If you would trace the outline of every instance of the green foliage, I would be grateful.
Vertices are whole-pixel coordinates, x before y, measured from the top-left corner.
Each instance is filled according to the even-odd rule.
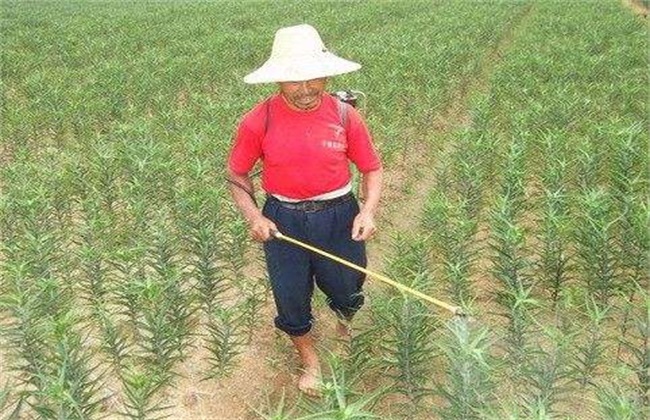
[[[584,275],[585,286],[589,293],[595,296],[599,304],[607,305],[610,299],[622,286],[620,280],[620,263],[616,256],[616,246],[614,230],[618,218],[612,211],[610,197],[606,192],[601,189],[586,192],[582,197],[579,204],[583,210],[582,215],[576,228],[576,241],[578,245],[577,256],[579,266]]]
[[[603,308],[595,302],[593,298],[586,301],[583,310],[587,316],[588,322],[583,328],[580,335],[585,338],[583,342],[577,345],[575,356],[575,364],[574,368],[577,379],[581,386],[585,387],[589,384],[593,384],[594,379],[597,375],[597,370],[608,353],[610,345],[605,332],[605,326],[606,322],[610,316],[610,308]]]
[[[126,398],[125,404],[125,411],[121,414],[128,418],[141,420],[148,419],[159,419],[167,417],[160,413],[169,407],[158,401],[156,394],[169,382],[168,373],[157,369],[143,371],[135,367],[130,367],[124,371],[122,383],[124,388],[124,394]]]
[[[160,397],[177,376],[180,363],[199,347],[209,353],[207,375],[217,380],[235,369],[235,363],[252,337],[269,294],[267,283],[249,274],[260,253],[250,250],[247,228],[232,207],[221,175],[234,128],[241,115],[275,88],[245,86],[240,78],[265,60],[274,30],[301,21],[313,23],[336,53],[362,63],[365,70],[331,79],[330,89],[355,88],[367,94],[362,109],[388,172],[413,164],[408,157],[421,153],[419,176],[436,175],[435,183],[415,183],[413,193],[425,196],[422,221],[392,238],[386,270],[392,278],[447,301],[473,308],[480,325],[452,325],[445,335],[428,305],[369,286],[370,303],[360,315],[363,328],[351,339],[349,360],[333,363],[323,399],[312,405],[282,399],[266,418],[385,418],[375,403],[386,402],[398,418],[430,418],[434,387],[446,404],[433,411],[443,418],[552,418],[567,415],[572,399],[595,392],[595,399],[579,399],[580,417],[645,418],[648,405],[648,304],[650,230],[647,130],[647,28],[616,1],[588,2],[539,1],[341,2],[250,2],[3,2],[2,91],[0,133],[0,345],[6,355],[8,384],[0,393],[0,410],[12,417],[100,418],[99,396],[104,385],[119,382],[122,415],[132,418],[163,417],[169,407]],[[504,325],[490,316],[494,311],[506,317]],[[610,379],[622,368],[629,374]],[[386,214],[390,222],[403,214]]]
[[[263,410],[255,409],[255,411],[262,419],[267,420],[295,420],[296,418],[293,412],[296,410],[296,406],[291,407],[287,407],[286,403],[284,390],[279,400],[275,405],[270,401],[266,401],[266,406]]]
[[[407,396],[415,405],[425,392],[431,377],[431,364],[434,346],[433,335],[437,324],[435,319],[421,302],[406,298],[395,298],[381,303],[379,308],[380,316],[378,320],[384,331],[384,337],[380,345],[383,355],[379,365],[384,367],[384,374],[388,376],[393,383],[394,391]]]
[[[599,411],[603,419],[612,420],[633,420],[643,417],[641,405],[626,386],[621,384],[619,380],[608,383],[599,388],[597,394]]]
[[[492,231],[493,239],[490,246],[495,252],[493,259],[493,273],[495,277],[502,284],[502,290],[496,292],[498,302],[505,307],[511,307],[516,295],[529,288],[532,284],[530,273],[531,262],[527,257],[526,242],[526,231],[516,220],[512,218],[514,209],[512,201],[507,196],[499,198],[492,214]]]
[[[394,391],[406,396],[415,408],[429,385],[431,374],[430,362],[434,349],[433,335],[439,323],[424,303],[406,295],[377,298],[373,312],[373,324],[377,326],[377,333],[380,337],[378,365],[390,379]],[[432,288],[433,280],[426,267],[427,257],[426,241],[413,239],[407,236],[397,236],[394,245],[398,249],[406,251],[402,256],[389,262],[389,272],[393,278],[399,278],[400,282],[414,289],[425,293]]]
[[[571,386],[572,373],[570,367],[571,348],[575,339],[575,333],[565,328],[561,329],[554,326],[541,326],[540,342],[542,342],[528,347],[524,364],[518,368],[522,370],[518,375],[524,382],[524,392],[522,392],[522,400],[531,413],[536,413],[535,417],[543,414],[550,417],[564,414],[557,407],[559,403],[566,402],[573,390]],[[541,341],[548,341],[547,345]]]
[[[225,308],[215,308],[211,314],[207,326],[207,348],[211,355],[209,359],[210,367],[206,373],[204,378],[219,378],[231,374],[235,366],[235,359],[242,351],[247,342],[244,332],[244,325],[246,318],[243,314],[242,305]]]
[[[640,303],[631,310],[632,315],[631,318],[632,328],[627,335],[620,337],[620,341],[628,357],[624,359],[629,368],[636,376],[637,381],[636,386],[638,397],[644,407],[650,406],[650,296],[646,288],[638,291]],[[635,303],[628,302],[628,306]]]
[[[317,398],[300,399],[290,407],[287,406],[284,391],[275,405],[270,401],[266,401],[266,406],[263,410],[255,409],[260,418],[267,420],[330,420],[334,419],[345,420],[378,419],[383,417],[374,414],[371,410],[383,393],[383,391],[368,393],[357,392],[353,389],[358,380],[357,376],[350,378],[350,374],[354,372],[347,363],[338,356],[330,353],[327,358],[328,373],[321,383],[321,395]]]
[[[443,398],[444,406],[434,410],[442,419],[474,419],[481,418],[481,413],[489,407],[495,395],[494,373],[497,365],[491,353],[491,341],[487,328],[474,326],[468,319],[456,317],[447,324],[447,333],[437,345],[442,351],[447,364],[444,380],[437,383],[437,393]]]
[[[332,355],[327,359],[330,374],[322,383],[322,396],[317,402],[305,401],[305,408],[309,415],[298,418],[303,420],[310,419],[328,419],[347,420],[380,419],[381,417],[372,413],[372,408],[384,391],[380,389],[379,391],[362,393],[354,391],[353,387],[356,379],[347,368],[345,363],[336,355]]]
[[[46,368],[39,372],[38,384],[40,388],[31,395],[35,401],[29,403],[39,415],[45,418],[59,418],[84,419],[96,415],[99,410],[99,390],[103,385],[99,378],[103,375],[98,370],[98,365],[93,364],[92,355],[84,349],[85,344],[77,334],[70,332],[72,326],[80,323],[79,319],[72,318],[55,320],[54,328],[58,329],[56,348],[45,363],[56,368]]]
[[[569,195],[566,172],[569,165],[566,157],[567,147],[563,140],[562,132],[558,133],[549,133],[542,138],[543,144],[542,152],[548,157],[541,177],[543,192],[540,214],[539,231],[537,235],[542,245],[538,263],[540,280],[542,284],[549,292],[554,303],[558,302],[565,285],[570,279],[571,258],[570,243],[570,218]]]
[[[471,269],[477,258],[477,250],[473,243],[477,228],[477,221],[472,219],[463,211],[465,202],[453,202],[441,194],[428,200],[423,219],[423,226],[431,235],[430,242],[439,248],[441,270],[444,276],[447,294],[458,304],[466,304],[472,301],[475,297],[472,293],[472,284],[470,279]]]
[[[0,391],[0,410],[4,412],[5,408],[8,404],[10,392],[8,388],[8,385],[5,385]]]

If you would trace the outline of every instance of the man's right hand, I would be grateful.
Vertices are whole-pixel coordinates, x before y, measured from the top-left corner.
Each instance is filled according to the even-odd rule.
[[[248,222],[251,237],[256,241],[262,242],[267,241],[273,238],[273,231],[277,231],[277,227],[272,221],[265,217],[255,203],[254,188],[253,184],[248,174],[239,174],[234,172],[228,167],[227,177],[231,182],[230,189],[236,205]]]
[[[264,242],[269,240],[273,238],[273,232],[278,231],[277,227],[274,222],[264,216],[260,215],[251,220],[249,224],[251,236],[253,240],[260,242]]]

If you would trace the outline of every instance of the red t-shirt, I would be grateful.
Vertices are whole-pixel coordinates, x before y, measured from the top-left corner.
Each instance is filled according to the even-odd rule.
[[[276,194],[295,199],[305,199],[339,189],[347,184],[351,177],[349,161],[353,162],[362,173],[380,169],[381,163],[367,128],[358,112],[352,107],[346,105],[347,111],[346,127],[342,127],[336,98],[324,93],[321,103],[315,110],[299,111],[291,109],[279,93],[269,99],[269,103],[262,102],[245,115],[239,125],[228,162],[231,171],[238,174],[247,174],[260,158],[263,164],[262,187],[267,193]]]

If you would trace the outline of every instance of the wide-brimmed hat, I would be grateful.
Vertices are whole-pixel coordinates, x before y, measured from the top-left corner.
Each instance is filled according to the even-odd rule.
[[[301,81],[337,75],[355,71],[361,68],[360,64],[340,58],[328,51],[315,28],[306,24],[282,28],[276,32],[270,57],[261,67],[244,77],[244,81],[250,84],[280,82]]]

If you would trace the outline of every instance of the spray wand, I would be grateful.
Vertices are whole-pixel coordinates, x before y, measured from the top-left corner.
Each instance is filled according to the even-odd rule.
[[[315,247],[283,234],[278,231],[273,231],[272,235],[277,239],[285,241],[316,253],[346,266],[355,270],[363,273],[375,279],[390,285],[396,288],[451,312],[456,316],[464,316],[466,315],[461,308],[439,300],[406,286],[383,275],[379,274],[334,255]]]

